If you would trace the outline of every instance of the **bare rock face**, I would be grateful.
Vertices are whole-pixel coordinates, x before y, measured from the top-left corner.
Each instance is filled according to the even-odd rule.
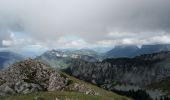
[[[27,94],[32,92],[42,90],[42,87],[40,85],[32,83],[28,83],[23,81],[22,82],[20,81],[16,83],[14,89],[17,93],[23,94]]]
[[[68,83],[68,79],[60,76],[57,72],[55,72],[51,74],[49,79],[49,83],[48,90],[49,91],[61,90],[65,88]]]
[[[14,64],[12,65],[6,70],[0,72],[0,96],[12,95],[17,94],[27,94],[32,92],[41,91],[50,91],[61,90],[67,86],[68,84],[68,79],[60,76],[59,72],[53,69],[49,66],[40,62],[35,60],[30,59],[28,60],[22,61]]]
[[[74,62],[70,68],[68,68],[68,73],[74,76],[100,86],[105,88],[110,90],[113,87],[120,84],[132,85],[135,86],[142,87],[142,88],[147,86],[154,82],[164,79],[169,78],[170,76],[170,52],[158,52],[160,53],[147,54],[139,56],[132,58],[121,58],[105,59],[104,61],[100,62],[93,63],[87,62],[81,60]]]
[[[6,84],[4,84],[0,86],[0,96],[13,95],[15,94],[15,91],[10,87]]]
[[[1,71],[0,72],[0,96],[8,96],[18,94],[26,94],[34,92],[43,91],[61,91],[65,90],[72,91],[80,92],[86,94],[94,95],[98,94],[98,93],[82,84],[73,82],[73,80],[57,70],[47,65],[36,60],[28,59],[14,64],[9,67],[8,69]]]

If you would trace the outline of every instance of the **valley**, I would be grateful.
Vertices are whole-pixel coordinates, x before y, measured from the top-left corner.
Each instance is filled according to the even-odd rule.
[[[137,55],[137,53],[135,57],[126,57],[122,56],[118,58],[117,57],[113,58],[108,57],[104,59],[101,59],[105,56],[92,50],[84,50],[75,50],[70,51],[62,50],[51,50],[46,52],[39,56],[34,59],[30,59],[17,62],[11,65],[0,72],[0,95],[4,96],[15,95],[12,97],[2,97],[2,100],[12,100],[9,98],[15,98],[18,100],[25,97],[26,98],[42,97],[46,100],[48,98],[58,98],[62,100],[67,97],[72,98],[70,97],[77,98],[81,97],[89,98],[89,100],[103,100],[104,97],[105,100],[109,100],[115,96],[115,98],[119,98],[119,94],[137,100],[159,100],[163,99],[170,100],[168,99],[170,92],[169,86],[170,68],[170,52],[163,49],[159,52],[155,52],[148,54]],[[111,97],[109,98],[107,97],[108,93]],[[120,99],[115,100],[123,100],[120,95]],[[16,94],[20,94],[19,96],[15,96]],[[42,96],[46,94],[48,96]],[[128,100],[128,98],[124,97],[125,98]],[[23,94],[27,94],[23,96]],[[107,54],[108,52],[104,53]]]

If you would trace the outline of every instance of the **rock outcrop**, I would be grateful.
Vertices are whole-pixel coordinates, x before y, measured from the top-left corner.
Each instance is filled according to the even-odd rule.
[[[42,63],[36,60],[29,59],[27,60],[16,63],[12,65],[7,69],[0,72],[0,96],[5,96],[19,94],[26,94],[39,91],[55,91],[59,90],[61,91],[70,89],[71,90],[76,90],[74,91],[85,93],[92,90],[84,86],[84,87],[78,83],[77,84],[82,88],[77,89],[77,87],[74,87],[70,84],[74,84],[70,82],[72,80],[67,77],[61,74],[62,73],[58,71],[45,64]],[[89,92],[88,94],[93,94]]]

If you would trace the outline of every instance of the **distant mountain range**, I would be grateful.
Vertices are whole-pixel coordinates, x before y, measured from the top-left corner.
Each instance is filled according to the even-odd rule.
[[[170,51],[170,44],[158,44],[154,45],[143,45],[143,46],[139,48],[138,46],[117,46],[111,50],[107,52],[103,55],[105,59],[106,58],[112,58],[127,57],[134,57],[139,55],[146,54],[154,53],[162,51]]]
[[[88,62],[96,62],[100,59],[97,58],[99,58],[98,54],[94,51],[90,50],[80,49],[82,50],[68,51],[54,50],[48,51],[41,55],[36,58],[37,59],[42,61],[48,64],[50,64],[50,65],[59,69],[63,69],[68,68],[70,64],[72,64],[73,61],[77,59],[81,59]]]
[[[166,51],[170,51],[170,45],[163,44],[161,45],[144,45],[140,48],[136,46],[118,46],[109,51],[105,53],[99,53],[95,51],[89,49],[71,50],[51,50],[44,53],[36,58],[46,63],[50,64],[50,65],[59,69],[63,69],[68,68],[73,61],[73,60],[77,60],[79,59],[83,60],[87,62],[99,62],[105,59],[110,58],[115,58],[126,57],[130,58],[144,54],[157,53],[155,52]]]
[[[18,54],[8,51],[0,51],[0,69],[5,68],[3,67],[7,67],[11,64],[15,63],[17,61],[24,59],[24,57]]]

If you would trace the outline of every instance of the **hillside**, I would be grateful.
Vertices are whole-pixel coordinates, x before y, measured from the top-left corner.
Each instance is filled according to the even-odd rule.
[[[3,71],[0,72],[0,95],[1,95],[0,99],[3,100],[36,100],[35,98],[39,98],[38,100],[52,100],[56,98],[60,100],[66,100],[64,99],[69,98],[72,100],[78,99],[79,100],[113,100],[111,99],[120,100],[130,100],[127,98],[107,91],[92,85],[83,81],[81,81],[62,72],[56,70],[51,67],[36,60],[29,59],[27,60],[16,63],[12,65],[7,69]]]
[[[86,62],[81,60],[78,61],[73,63],[72,67],[68,68],[67,72],[74,76],[100,86],[109,90],[120,89],[120,90],[141,89],[145,89],[147,90],[148,85],[155,86],[150,84],[161,82],[160,80],[170,77],[170,52],[158,52],[160,53],[147,54],[139,56],[132,58],[119,58],[105,59],[104,61],[95,63]],[[168,89],[163,89],[163,86],[161,89],[161,84],[159,88],[158,86],[160,85],[154,87],[154,89],[162,91],[166,94],[166,90]],[[169,83],[166,83],[164,87],[169,87]]]
[[[95,51],[83,49],[81,50],[69,51],[55,50],[51,50],[44,53],[38,57],[35,59],[37,59],[45,63],[49,64],[54,67],[58,69],[65,69],[69,67],[72,63],[74,60],[81,59],[85,61],[92,62],[96,62],[98,61],[97,54]]]

